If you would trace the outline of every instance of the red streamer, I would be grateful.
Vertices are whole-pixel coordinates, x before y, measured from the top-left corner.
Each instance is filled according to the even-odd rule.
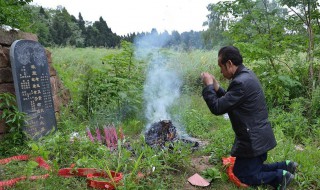
[[[112,171],[109,173],[93,168],[81,168],[75,169],[72,167],[70,168],[64,168],[59,170],[58,175],[64,177],[75,177],[73,176],[86,177],[87,179],[87,185],[90,187],[100,189],[114,190],[117,184],[119,184],[123,177],[122,173],[119,173]],[[43,174],[45,175],[33,176],[29,177],[23,176],[16,178],[4,181],[0,181],[0,190],[3,190],[5,186],[6,187],[12,187],[18,182],[22,180],[27,180],[27,179],[31,180],[44,179],[49,177],[49,174]],[[14,160],[24,161],[29,159],[30,157],[27,155],[17,155],[19,156],[15,156],[3,159],[0,160],[0,164],[6,164]],[[39,165],[39,167],[43,168],[46,170],[50,170],[50,167],[45,160],[41,157],[37,157],[35,160]],[[105,181],[101,181],[95,180],[93,179],[97,177],[101,177],[106,179]]]
[[[43,174],[45,175],[33,176],[32,176],[28,178],[26,176],[22,176],[17,178],[12,179],[3,181],[0,181],[0,190],[2,190],[4,186],[5,187],[11,187],[15,185],[18,181],[29,179],[29,180],[44,179],[50,176],[48,175],[50,174]],[[27,155],[17,155],[19,156],[15,156],[3,159],[0,160],[0,164],[6,164],[12,161],[25,161],[29,159],[30,157]],[[45,170],[49,170],[50,168],[50,167],[45,161],[42,157],[38,157],[34,160],[38,163],[38,166],[44,168]]]
[[[231,157],[231,156],[226,158],[224,157],[222,158],[223,162],[223,165],[227,167],[226,171],[230,180],[238,187],[246,188],[249,186],[243,183],[234,175],[233,170],[234,164],[236,157]]]

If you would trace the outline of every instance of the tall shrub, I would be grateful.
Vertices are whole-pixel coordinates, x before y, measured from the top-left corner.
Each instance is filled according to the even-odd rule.
[[[96,68],[89,68],[86,74],[86,92],[83,97],[82,102],[87,108],[87,112],[90,117],[102,113],[116,114],[118,118],[129,115],[138,109],[141,102],[141,94],[142,90],[143,74],[140,73],[139,64],[134,60],[133,53],[134,49],[131,43],[124,41],[121,44],[122,52],[108,55],[102,58],[102,62],[106,65],[98,69]]]

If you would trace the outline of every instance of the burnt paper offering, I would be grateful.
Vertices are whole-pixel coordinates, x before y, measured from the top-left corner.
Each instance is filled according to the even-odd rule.
[[[17,103],[20,111],[26,113],[26,119],[24,129],[25,132],[35,140],[51,132],[56,130],[56,121],[50,82],[50,77],[47,58],[44,47],[36,41],[26,40],[17,40],[12,45],[10,49],[10,57]]]

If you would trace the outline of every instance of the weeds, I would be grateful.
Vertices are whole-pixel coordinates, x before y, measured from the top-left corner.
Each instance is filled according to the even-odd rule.
[[[229,155],[234,138],[234,133],[228,118],[211,114],[201,96],[202,85],[197,80],[201,71],[212,71],[215,75],[220,76],[217,66],[216,53],[199,51],[189,52],[171,52],[167,54],[174,57],[167,66],[173,69],[178,69],[183,79],[182,96],[175,103],[170,111],[173,119],[173,124],[178,127],[180,132],[206,142],[206,145],[193,152],[189,146],[183,143],[167,144],[164,149],[155,149],[146,145],[143,133],[146,125],[143,117],[144,111],[141,99],[143,76],[143,68],[138,67],[134,70],[133,63],[138,65],[143,63],[123,61],[122,56],[130,57],[125,54],[131,51],[129,47],[128,51],[121,54],[120,50],[56,48],[52,50],[54,66],[57,70],[66,87],[70,89],[73,100],[69,106],[62,109],[58,122],[58,131],[42,138],[37,141],[15,142],[20,145],[11,144],[10,138],[1,142],[1,157],[24,153],[45,158],[52,168],[49,179],[19,182],[13,189],[87,189],[85,178],[64,178],[57,176],[57,171],[72,164],[77,168],[98,168],[107,172],[114,171],[123,173],[122,183],[116,189],[186,189],[187,184],[187,178],[194,174],[195,170],[191,165],[191,157],[209,156],[214,168],[207,168],[205,175],[215,179],[207,189],[238,189],[227,178],[225,171],[222,165],[221,158]],[[267,162],[272,162],[291,159],[299,163],[296,179],[290,188],[295,189],[316,189],[320,186],[319,181],[320,175],[317,167],[319,163],[319,156],[320,120],[316,117],[318,113],[318,100],[319,90],[315,91],[309,103],[304,99],[291,99],[297,95],[293,90],[302,82],[296,78],[279,78],[271,84],[266,84],[270,78],[262,76],[264,67],[260,65],[255,68],[262,77],[262,82],[267,89],[267,98],[271,106],[276,102],[280,103],[282,107],[270,107],[270,119],[279,145],[269,153]],[[114,123],[116,127],[122,127],[125,137],[124,141],[118,141],[118,146],[116,150],[111,151],[103,144],[90,141],[86,134],[86,127],[93,128],[101,128],[108,123]],[[16,116],[14,120],[8,119],[14,129],[19,129],[22,116],[14,107],[10,114],[1,114],[2,118]],[[37,170],[33,163],[26,163],[25,172],[31,174]],[[118,67],[132,71],[135,76],[120,72]],[[118,76],[117,80],[113,80],[110,72],[119,72],[113,74]],[[19,168],[8,166],[12,169],[11,173],[18,172]],[[71,135],[76,132],[78,137],[71,141]],[[226,81],[222,80],[222,86],[227,87]],[[281,86],[283,79],[287,82],[285,86]],[[262,186],[259,190],[271,188]],[[109,65],[106,59],[112,59]],[[125,114],[129,117],[117,117]],[[274,94],[275,89],[281,90]],[[96,76],[89,75],[89,71]],[[82,80],[87,75],[86,81]],[[84,97],[89,98],[84,101]]]
[[[0,114],[1,112],[0,120],[6,121],[5,122],[8,127],[8,132],[5,136],[3,140],[0,141],[0,158],[3,157],[13,155],[23,151],[26,139],[26,136],[23,131],[24,122],[25,114],[19,111],[17,106],[16,103],[15,96],[9,93],[0,93]]]

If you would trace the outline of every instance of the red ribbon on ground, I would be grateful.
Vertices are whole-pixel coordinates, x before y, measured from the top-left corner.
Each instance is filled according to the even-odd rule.
[[[25,161],[23,160],[28,160],[29,158],[29,156],[27,155],[19,155],[17,156],[13,156],[8,158],[2,159],[0,160],[0,164],[6,164],[14,160]]]
[[[3,181],[0,181],[0,190],[3,190],[3,187],[11,187],[15,185],[18,181],[29,179],[29,180],[44,179],[50,176],[48,175],[50,174],[43,174],[45,175],[33,176],[32,176],[28,178],[26,176],[22,176],[17,178],[12,179]],[[0,160],[0,164],[6,164],[12,161],[24,161],[29,160],[30,157],[27,155],[17,155],[19,156],[15,156],[3,159]],[[38,163],[38,166],[44,168],[45,170],[49,170],[50,168],[50,167],[45,161],[42,157],[38,157],[34,160]]]
[[[58,171],[58,175],[64,177],[75,177],[73,176],[86,177],[87,179],[87,184],[89,187],[101,189],[114,190],[117,184],[119,184],[123,177],[122,173],[118,173],[113,171],[107,172],[93,168],[76,168],[78,169],[70,168],[63,168]],[[0,190],[3,190],[4,187],[11,187],[15,185],[18,181],[25,180],[30,179],[28,180],[44,179],[49,177],[49,174],[43,174],[45,175],[33,176],[29,177],[23,176],[16,178],[4,181],[0,181]],[[14,160],[23,161],[29,160],[31,158],[27,155],[20,155],[2,159],[0,159],[0,164],[6,164]],[[43,168],[46,170],[50,170],[50,167],[42,157],[38,157],[34,159],[38,164],[38,166]],[[94,180],[98,177],[101,178],[107,179],[104,181]]]
[[[238,187],[246,188],[249,186],[243,183],[234,175],[233,170],[234,165],[236,157],[229,156],[231,157],[225,157],[227,158],[223,157],[222,159],[223,163],[223,165],[227,167],[226,171],[230,180]]]
[[[121,181],[123,177],[122,173],[118,173],[110,170],[110,173],[100,170],[93,168],[76,168],[78,169],[70,168],[64,168],[59,170],[58,175],[64,177],[74,177],[72,176],[86,177],[87,179],[87,185],[90,187],[99,189],[103,189],[114,190],[117,184]],[[99,178],[103,178],[107,179],[104,181],[96,180],[93,178]]]

